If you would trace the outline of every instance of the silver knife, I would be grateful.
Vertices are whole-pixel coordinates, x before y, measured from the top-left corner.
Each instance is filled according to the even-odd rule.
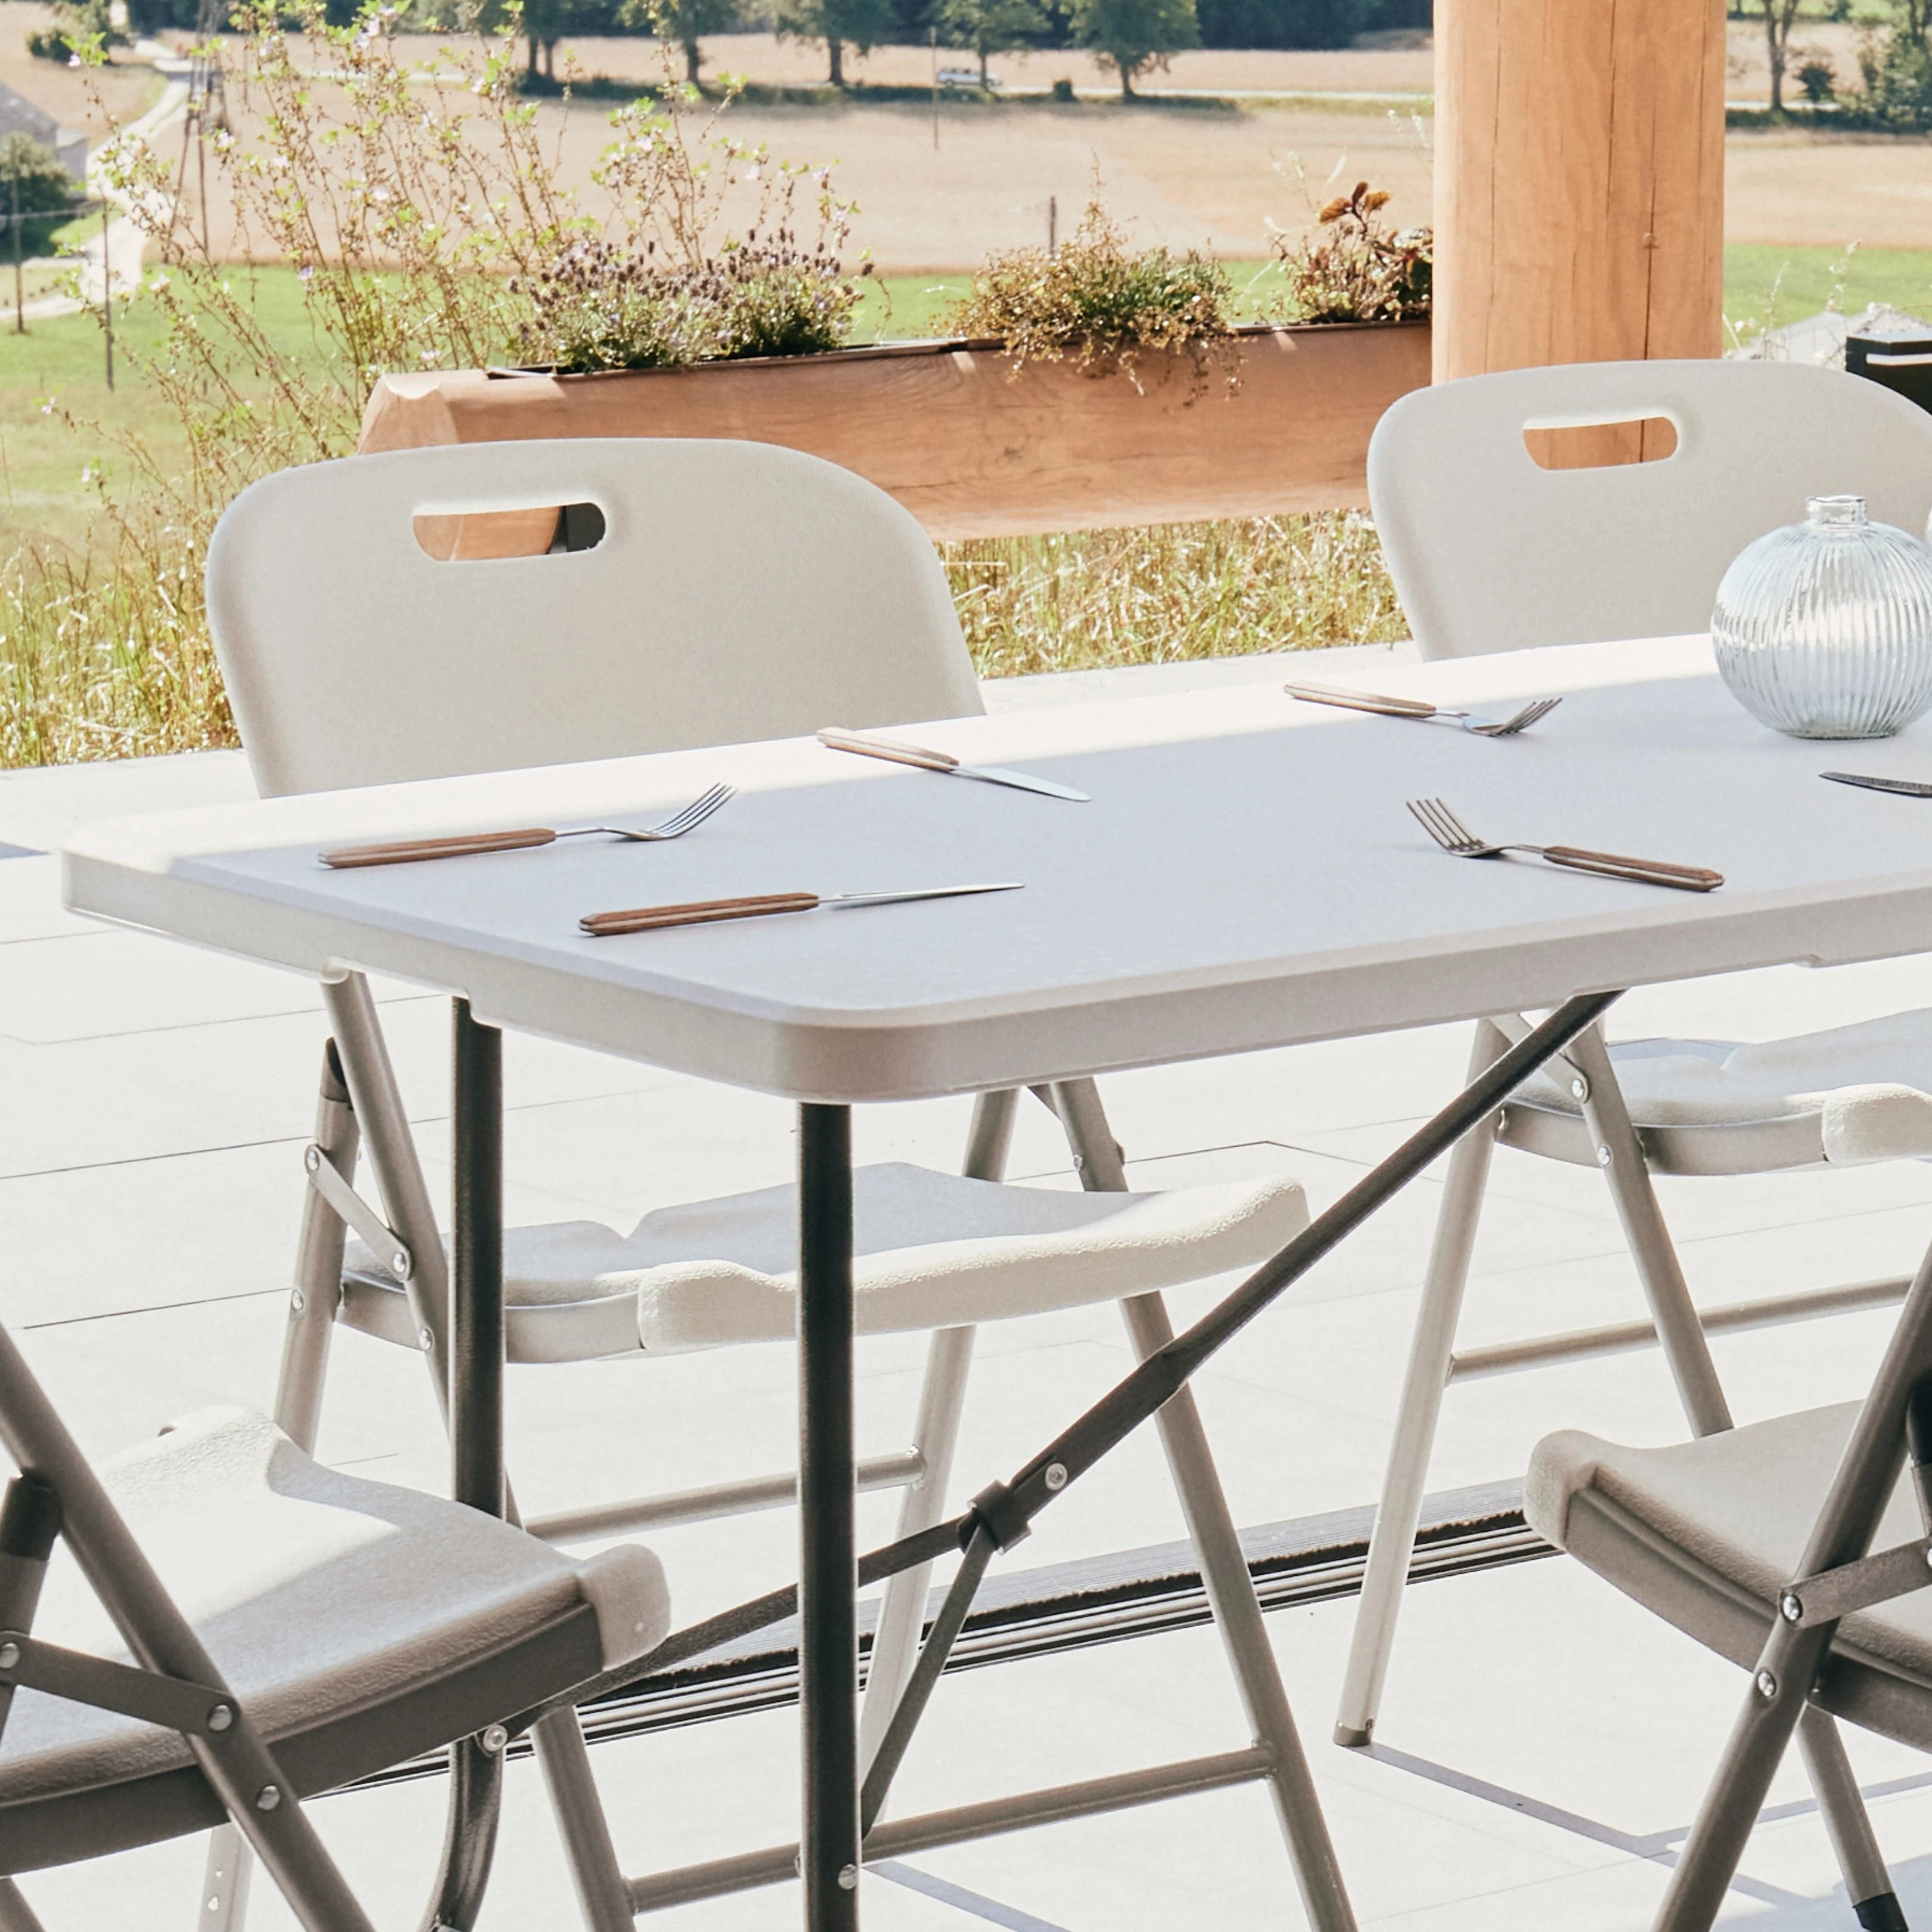
[[[1019,881],[842,894],[828,896],[801,891],[640,908],[589,914],[579,920],[580,929],[594,938],[671,927],[825,909],[843,909],[1023,890]]]
[[[830,748],[920,767],[946,775],[979,780],[1072,802],[1091,802],[1088,794],[1036,776],[1001,768],[967,766],[950,754],[890,740],[864,735],[836,728],[829,728],[818,733],[819,741]]]
[[[1932,783],[1837,772],[1827,772],[1820,774],[1821,778],[1836,782],[1894,794],[1923,798],[1932,797]]]

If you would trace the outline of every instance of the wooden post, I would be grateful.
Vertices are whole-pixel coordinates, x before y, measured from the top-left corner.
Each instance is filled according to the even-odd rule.
[[[1436,0],[1437,191],[1433,370],[1437,382],[1496,370],[1584,361],[1713,356],[1720,353],[1725,67],[1724,0]],[[1625,460],[1637,455],[1634,432],[1624,432]],[[1617,460],[1605,448],[1584,460]]]

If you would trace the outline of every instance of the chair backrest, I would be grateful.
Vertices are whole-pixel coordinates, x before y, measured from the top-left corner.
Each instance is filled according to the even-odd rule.
[[[801,734],[832,723],[862,727],[978,713],[983,707],[942,567],[911,514],[868,482],[821,460],[773,446],[741,442],[640,439],[526,442],[404,451],[294,468],[258,482],[230,506],[211,540],[206,571],[214,640],[258,787],[268,796]],[[594,503],[605,527],[594,548],[542,555],[438,562],[418,542],[416,520]]]
[[[1932,502],[1932,416],[1880,385],[1824,368],[1771,362],[1661,361],[1546,367],[1472,377],[1410,393],[1388,409],[1373,434],[1367,464],[1371,505],[1397,592],[1424,656],[1438,658],[1555,644],[1689,633],[1706,629],[1722,573],[1744,546],[1770,530],[1802,520],[1807,496],[1846,493],[1866,496],[1873,518],[1920,535]],[[1676,450],[1660,460],[1610,467],[1545,470],[1528,453],[1524,430],[1658,418],[1675,426]]]

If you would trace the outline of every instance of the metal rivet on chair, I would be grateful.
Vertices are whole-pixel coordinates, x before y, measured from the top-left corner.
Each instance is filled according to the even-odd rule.
[[[509,1738],[506,1727],[500,1724],[493,1724],[486,1727],[481,1733],[479,1740],[482,1748],[486,1753],[494,1755],[501,1754],[507,1746]]]
[[[1778,1688],[1778,1681],[1774,1673],[1768,1670],[1760,1670],[1755,1674],[1755,1686],[1759,1695],[1768,1700],[1775,1697]]]
[[[298,1287],[292,1290],[291,1294],[291,1306],[292,1312],[299,1314],[306,1308],[306,1298],[304,1291]]]
[[[306,1170],[311,1174],[319,1172],[322,1158],[319,1147],[311,1144],[304,1150],[304,1163]]]
[[[1573,1097],[1580,1102],[1588,1098],[1590,1090],[1588,1082],[1583,1076],[1579,1075],[1574,1078],[1570,1084],[1570,1090]]]
[[[1612,1163],[1612,1151],[1606,1146],[1600,1144],[1596,1150],[1596,1158],[1600,1166],[1608,1168]]]
[[[264,1812],[276,1810],[281,1801],[281,1795],[278,1787],[272,1783],[262,1786],[255,1797],[256,1808]]]
[[[426,1352],[433,1349],[434,1338],[430,1329],[425,1326],[419,1330],[418,1338],[420,1347]]]
[[[1804,1607],[1801,1599],[1796,1593],[1786,1592],[1780,1598],[1779,1607],[1781,1616],[1789,1622],[1796,1624],[1802,1622],[1804,1614]]]
[[[412,1271],[412,1259],[407,1250],[398,1250],[390,1258],[389,1265],[391,1271],[400,1280],[407,1281]]]
[[[1056,1462],[1048,1465],[1043,1474],[1046,1486],[1051,1491],[1058,1492],[1065,1486],[1069,1479],[1068,1472],[1064,1464]]]
[[[231,1726],[234,1720],[235,1713],[232,1706],[224,1703],[218,1703],[210,1710],[206,1720],[208,1730],[217,1732],[224,1732]]]
[[[841,1888],[849,1891],[856,1889],[858,1882],[858,1871],[855,1866],[848,1864],[842,1868],[838,1876],[838,1882]]]
[[[18,1666],[21,1658],[20,1647],[17,1642],[9,1641],[0,1645],[0,1670],[11,1671]]]

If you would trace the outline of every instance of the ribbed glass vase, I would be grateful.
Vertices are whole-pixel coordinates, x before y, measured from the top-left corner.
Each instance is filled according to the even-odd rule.
[[[1835,495],[1808,499],[1807,521],[1774,531],[1750,544],[1732,563],[1720,584],[1711,628],[1718,668],[1730,691],[1754,717],[1779,731],[1805,739],[1860,739],[1889,736],[1932,706],[1932,548],[1902,530],[1869,521],[1864,498]]]

